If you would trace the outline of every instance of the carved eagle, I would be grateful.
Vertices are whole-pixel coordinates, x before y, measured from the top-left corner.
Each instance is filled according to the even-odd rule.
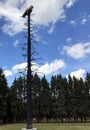
[[[26,10],[22,16],[23,17],[24,17],[32,12],[33,6],[31,5],[30,7],[26,9]]]

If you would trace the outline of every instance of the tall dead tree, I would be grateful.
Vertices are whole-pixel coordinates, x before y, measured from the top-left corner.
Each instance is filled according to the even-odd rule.
[[[27,45],[27,129],[32,129],[32,95],[31,91],[32,83],[32,76],[31,63],[32,59],[31,58],[31,32],[30,27],[31,23],[30,25],[31,18],[30,17],[32,12],[33,6],[29,6],[31,7],[27,8],[22,17],[25,18],[27,15],[28,23],[28,30]]]

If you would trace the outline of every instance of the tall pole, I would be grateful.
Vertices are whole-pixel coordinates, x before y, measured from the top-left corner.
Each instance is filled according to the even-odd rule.
[[[32,81],[32,77],[31,64],[31,40],[30,25],[30,17],[32,10],[33,6],[29,6],[31,7],[27,9],[23,15],[24,18],[27,14],[28,20],[28,34],[27,45],[28,43],[27,47],[28,45],[27,52],[27,129],[32,129],[32,94],[31,96],[32,92],[31,94]]]
[[[30,14],[28,14],[28,60],[27,64],[28,62],[27,66],[28,70],[27,71],[27,129],[31,129],[32,127],[32,104],[31,101],[32,103],[31,96],[31,88],[32,84],[32,80],[31,76],[32,78],[31,73],[31,45],[30,32]]]

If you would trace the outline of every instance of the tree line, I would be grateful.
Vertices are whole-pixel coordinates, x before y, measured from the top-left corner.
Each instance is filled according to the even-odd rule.
[[[49,83],[47,80],[45,76],[45,75],[41,78],[36,74],[32,76],[32,106],[33,120],[39,122],[43,121],[68,122],[85,122],[90,121],[90,73],[87,73],[86,77],[85,79],[79,78],[81,79],[77,79],[76,77],[68,75],[68,78],[62,77],[62,75],[60,74],[55,75],[51,77],[51,81]],[[22,122],[26,122],[27,114],[27,93],[26,78],[24,77],[20,77],[16,79],[14,79],[12,86],[8,87],[8,84],[5,75],[4,76],[3,71],[0,67],[0,123]]]

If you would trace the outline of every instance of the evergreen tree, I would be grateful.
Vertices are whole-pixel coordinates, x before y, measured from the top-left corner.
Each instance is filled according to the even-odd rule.
[[[84,92],[85,106],[83,107],[87,108],[84,110],[86,110],[84,114],[85,121],[87,116],[89,119],[90,115],[90,73],[87,73],[85,83]]]
[[[66,114],[65,109],[65,87],[64,82],[65,78],[64,80],[63,78],[60,74],[58,75],[57,76],[57,97],[56,101],[57,105],[57,116],[60,120],[61,118],[62,123],[63,122],[63,118],[64,118]]]
[[[56,83],[57,79],[56,76],[52,76],[51,79],[51,83],[50,81],[51,87],[51,118],[55,119],[54,118],[56,119],[57,115],[56,114],[56,105],[57,91],[57,87]]]
[[[40,97],[41,109],[41,116],[42,118],[46,118],[47,120],[47,122],[50,117],[50,89],[49,84],[45,76],[46,75],[44,75],[41,80],[41,93]]]
[[[82,79],[78,79],[74,77],[73,78],[73,111],[74,121],[78,121],[79,117],[81,120],[82,122],[83,120],[82,108],[83,106],[83,83]]]
[[[36,73],[33,77],[33,81],[32,90],[32,97],[33,111],[33,118],[36,118],[38,122],[40,122],[41,112],[41,105],[40,101],[41,91],[41,82],[39,77]]]
[[[67,117],[66,115],[67,119],[68,117],[68,122],[70,122],[70,120],[73,115],[72,110],[73,112],[73,80],[71,76],[69,74],[68,76],[68,82],[67,80],[65,84],[66,88],[65,86],[66,89],[65,94],[65,109]]]
[[[63,78],[60,74],[56,76],[52,76],[51,81],[51,85],[52,99],[52,108],[53,116],[51,116],[57,120],[58,118],[60,121],[60,118],[63,123],[63,118],[64,118],[66,114],[65,109],[65,87],[66,87],[64,83],[66,82],[66,79],[63,79]]]
[[[10,93],[11,99],[11,113],[12,117],[11,115],[12,121],[16,122],[21,121],[27,120],[26,119],[26,103],[27,105],[25,98],[26,100],[26,94],[24,93],[26,93],[25,89],[26,89],[25,83],[24,79],[25,80],[24,78],[20,77],[19,78],[14,80],[13,85],[11,87],[11,95]]]
[[[4,74],[3,75],[3,71],[0,67],[0,121],[4,122],[2,123],[6,122],[7,116],[7,102],[8,90],[7,81]]]
[[[45,119],[48,121],[49,119],[53,119],[57,121],[63,121],[61,122],[68,121],[68,122],[73,121],[77,122],[79,121],[83,122],[90,118],[90,73],[87,73],[86,78],[84,81],[82,78],[78,79],[75,77],[72,78],[69,74],[68,79],[61,77],[63,76],[59,74],[51,77],[51,81],[50,84],[48,82],[45,76],[45,75],[40,79],[38,75],[36,74],[32,76],[32,96],[33,118],[37,120],[39,122],[44,119]],[[27,99],[26,101],[27,96],[26,79],[22,77],[20,77],[17,79],[15,79],[11,87],[9,89],[7,86],[7,82],[3,73],[2,69],[0,69],[0,121],[1,121],[5,122],[6,120],[9,122],[17,122],[26,121],[26,113]]]

